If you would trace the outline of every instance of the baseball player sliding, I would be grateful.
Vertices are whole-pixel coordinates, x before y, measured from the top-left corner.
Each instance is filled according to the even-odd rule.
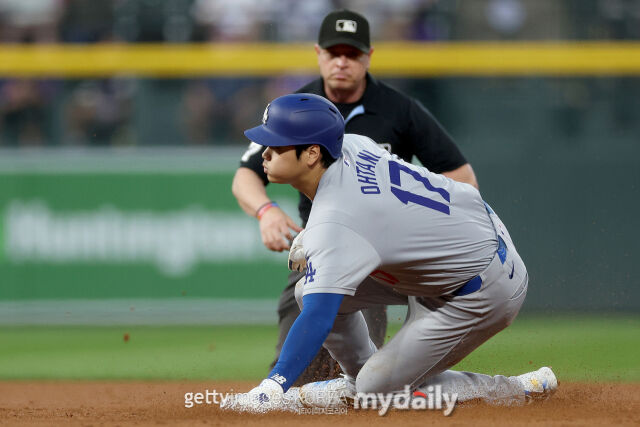
[[[547,397],[557,389],[557,379],[549,367],[515,377],[495,376],[448,370],[515,319],[526,296],[528,273],[504,225],[475,188],[403,161],[379,147],[367,137],[344,133],[344,120],[332,102],[313,94],[292,94],[275,99],[265,110],[262,125],[244,132],[249,139],[265,147],[263,166],[270,182],[289,184],[314,201],[306,228],[293,245],[289,261],[291,269],[305,269],[306,273],[296,286],[296,297],[303,310],[289,332],[277,364],[262,383],[230,404],[234,409],[260,411],[280,408],[272,402],[280,402],[323,344],[345,372],[344,378],[305,385],[294,391],[304,405],[342,405],[358,393],[401,393],[408,389],[416,396],[425,395],[439,385],[444,393],[457,394],[459,401],[478,398],[494,402],[515,402]],[[360,309],[374,304],[409,305],[405,324],[387,344],[378,350],[371,341]]]

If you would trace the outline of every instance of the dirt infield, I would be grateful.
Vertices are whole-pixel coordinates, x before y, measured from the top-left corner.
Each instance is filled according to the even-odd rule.
[[[483,404],[463,405],[456,408],[450,417],[444,417],[441,411],[393,411],[381,418],[375,411],[351,411],[347,414],[321,415],[301,415],[286,413],[272,413],[265,415],[252,415],[223,412],[214,404],[204,404],[185,409],[185,392],[212,392],[247,391],[254,384],[219,382],[200,383],[152,382],[0,382],[0,425],[117,425],[121,426],[164,425],[237,425],[284,426],[289,425],[318,426],[334,423],[353,426],[398,425],[469,425],[480,426],[540,424],[545,425],[640,425],[640,384],[561,384],[558,392],[549,400],[522,407],[510,408],[491,407]]]

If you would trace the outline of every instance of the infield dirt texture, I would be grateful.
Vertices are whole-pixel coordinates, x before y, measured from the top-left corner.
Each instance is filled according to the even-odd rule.
[[[339,425],[360,426],[392,425],[413,426],[437,425],[512,426],[533,424],[563,426],[601,425],[634,426],[640,425],[640,384],[611,384],[561,383],[559,391],[551,399],[521,407],[502,408],[479,404],[459,405],[448,418],[439,411],[392,411],[382,418],[373,410],[352,410],[345,414],[323,415],[299,415],[291,413],[271,413],[263,415],[251,415],[222,411],[215,405],[200,405],[189,408],[184,408],[184,393],[216,389],[220,391],[247,391],[254,383],[207,382],[180,383],[168,382],[68,382],[0,382],[1,405],[0,410],[0,424],[41,426],[50,425],[114,425],[125,426],[166,425],[186,426],[201,425],[236,425],[285,426],[290,425],[313,426]]]

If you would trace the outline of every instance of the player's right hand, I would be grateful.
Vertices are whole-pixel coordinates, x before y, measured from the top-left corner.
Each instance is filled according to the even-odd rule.
[[[295,223],[287,214],[278,207],[273,206],[264,213],[259,221],[261,235],[263,243],[270,250],[279,252],[290,249],[289,243],[293,238],[291,231],[299,232],[303,229]]]

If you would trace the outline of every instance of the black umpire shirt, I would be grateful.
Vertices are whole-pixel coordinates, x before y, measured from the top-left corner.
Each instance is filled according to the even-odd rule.
[[[401,93],[382,82],[377,81],[367,72],[365,93],[358,102],[347,104],[335,104],[345,119],[345,133],[359,134],[369,137],[381,146],[406,161],[411,162],[414,155],[428,170],[437,173],[450,171],[468,163],[451,138],[429,111],[416,100]],[[266,185],[268,180],[262,166],[262,149],[256,149],[254,142],[242,158],[240,166],[249,168],[258,174]],[[319,78],[298,90],[297,93],[311,93],[326,97],[323,80]],[[306,226],[312,203],[304,194],[300,193],[299,213],[303,222],[302,227]]]

